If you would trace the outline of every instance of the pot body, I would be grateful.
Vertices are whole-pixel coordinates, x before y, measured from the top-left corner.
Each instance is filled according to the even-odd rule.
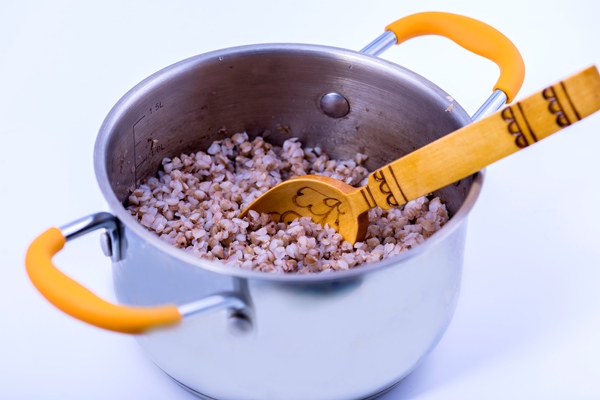
[[[95,164],[98,181],[111,209],[121,222],[121,260],[114,262],[114,281],[119,302],[135,305],[182,304],[221,292],[234,292],[251,306],[251,328],[244,332],[229,329],[225,310],[192,316],[176,327],[154,331],[139,337],[139,343],[159,367],[188,389],[203,397],[221,399],[342,399],[365,398],[381,393],[408,375],[436,345],[452,318],[459,292],[465,240],[467,216],[479,193],[482,178],[479,174],[437,191],[453,216],[448,224],[423,244],[392,259],[346,271],[315,275],[273,275],[236,269],[194,257],[159,240],[134,220],[124,208],[129,190],[145,178],[155,174],[163,157],[206,149],[212,141],[245,130],[251,137],[261,134],[276,145],[296,136],[307,146],[319,146],[334,158],[349,158],[360,152],[370,156],[366,166],[372,170],[469,123],[471,119],[457,103],[448,113],[449,96],[427,80],[392,63],[355,52],[326,47],[302,45],[263,45],[227,49],[194,57],[178,63],[146,79],[125,95],[109,113],[100,131],[95,150]],[[346,100],[350,112],[333,116],[323,106],[322,96],[334,92]]]
[[[463,224],[430,249],[387,268],[369,274],[331,281],[302,283],[232,277],[203,269],[192,263],[184,263],[146,243],[145,239],[131,232],[125,234],[128,245],[124,260],[114,266],[116,291],[120,302],[127,304],[150,305],[173,302],[181,304],[216,293],[240,290],[248,294],[254,311],[252,318],[253,329],[245,334],[235,334],[229,329],[227,312],[223,311],[200,314],[187,319],[178,327],[158,330],[141,336],[137,339],[153,361],[170,376],[196,393],[214,399],[298,399],[360,399],[375,395],[392,387],[415,368],[437,343],[451,320],[459,294],[466,224]]]

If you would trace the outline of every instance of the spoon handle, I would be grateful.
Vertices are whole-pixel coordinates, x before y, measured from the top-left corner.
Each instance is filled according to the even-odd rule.
[[[400,205],[466,177],[501,159],[526,147],[600,110],[600,77],[596,68],[592,66],[570,77],[544,89],[476,123],[470,124],[395,161],[372,173],[369,177],[367,185],[360,190],[362,196],[368,207],[380,206],[385,209]]]

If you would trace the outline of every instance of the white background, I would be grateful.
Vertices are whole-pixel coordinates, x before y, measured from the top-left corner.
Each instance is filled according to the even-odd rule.
[[[600,61],[600,7],[595,0],[545,1],[507,0],[498,3],[478,0],[430,1],[212,1],[120,1],[84,2],[60,0],[49,1],[5,1],[0,9],[0,154],[0,399],[192,399],[147,359],[133,338],[90,327],[55,310],[31,287],[22,264],[27,245],[36,235],[51,226],[63,224],[106,208],[94,176],[92,158],[95,135],[109,109],[126,91],[153,72],[192,55],[236,45],[272,42],[303,42],[359,49],[380,34],[386,24],[417,11],[439,10],[463,14],[483,20],[506,34],[521,49],[528,70],[520,98]],[[600,121],[600,113],[520,153],[489,167],[482,195],[470,218],[462,292],[454,319],[441,342],[421,367],[382,399],[599,399],[600,395]],[[498,74],[495,64],[466,52],[446,39],[426,36],[389,50],[383,57],[416,71],[452,94],[471,114],[490,93]],[[106,298],[113,298],[109,262],[99,250],[97,233],[71,243],[55,260],[63,270]]]

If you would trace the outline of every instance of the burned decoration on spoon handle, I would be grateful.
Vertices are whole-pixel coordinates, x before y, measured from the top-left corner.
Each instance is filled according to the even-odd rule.
[[[387,209],[407,202],[464,178],[505,157],[541,140],[562,129],[600,110],[600,78],[596,67],[590,67],[513,104],[478,122],[464,127],[433,142],[381,168],[370,175],[368,185],[361,189],[364,208],[370,208],[377,206]]]

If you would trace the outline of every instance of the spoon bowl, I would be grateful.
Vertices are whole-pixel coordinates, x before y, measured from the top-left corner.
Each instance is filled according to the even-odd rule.
[[[368,225],[367,207],[362,206],[361,200],[363,196],[362,191],[337,179],[325,176],[308,175],[290,179],[279,184],[255,200],[241,215],[245,216],[251,209],[261,212],[266,212],[276,221],[289,223],[298,218],[309,217],[316,223],[329,226],[342,234],[344,239],[353,243],[364,238]]]

